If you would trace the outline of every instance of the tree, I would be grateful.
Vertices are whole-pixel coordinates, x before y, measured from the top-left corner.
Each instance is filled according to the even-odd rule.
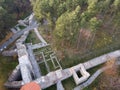
[[[90,29],[92,33],[93,34],[89,44],[91,50],[92,43],[93,44],[96,32],[99,28],[102,22],[102,21],[98,19],[95,17],[94,17],[90,19],[89,24]],[[88,42],[87,41],[87,43],[88,43]],[[87,45],[87,44],[86,43],[86,45]]]
[[[79,22],[79,17],[78,17],[80,10],[80,6],[77,6],[75,10],[71,12],[67,12],[61,15],[58,19],[56,23],[56,27],[54,33],[56,39],[59,40],[59,44],[60,43],[62,43],[60,41],[64,41],[67,43],[72,43],[70,44],[74,43],[76,33],[77,33],[79,25],[78,20]]]
[[[68,42],[72,45],[71,43],[74,43],[75,46],[75,41],[77,41],[79,42],[81,38],[79,38],[81,34],[82,37],[81,31],[80,30],[88,34],[90,34],[93,36],[91,40],[89,37],[85,37],[89,39],[89,42],[85,39],[80,42],[81,43],[92,43],[94,39],[96,32],[99,28],[101,24],[101,21],[105,23],[102,23],[103,27],[102,25],[103,28],[107,26],[107,30],[109,26],[111,24],[111,26],[115,24],[112,23],[113,22],[112,17],[114,20],[117,16],[119,5],[119,0],[33,0],[32,3],[35,14],[40,22],[43,23],[44,19],[45,20],[49,23],[45,26],[49,25],[48,26],[52,27],[52,29],[50,28],[52,34],[56,40],[57,43],[63,42],[68,43]],[[79,7],[77,11],[77,9],[78,5]],[[116,8],[118,10],[115,10],[115,6]],[[110,21],[110,24],[108,24],[109,23]],[[119,23],[117,26],[118,27]],[[78,10],[78,14],[77,12]]]
[[[96,15],[98,9],[97,8],[97,4],[98,0],[88,0],[87,4],[88,2],[88,5],[87,10],[82,13],[81,16],[81,27],[83,28],[87,27],[88,23],[89,20]]]
[[[113,5],[114,5],[116,9],[120,8],[120,0],[114,0]]]
[[[53,23],[51,24],[55,25],[56,20],[64,13],[66,12],[70,12],[74,11],[79,4],[79,0],[35,0],[37,1],[32,1],[33,9],[35,13],[35,15],[36,15],[38,20],[42,22],[43,19],[45,19],[51,22]],[[49,13],[49,18],[48,16]]]
[[[94,17],[90,19],[89,24],[90,28],[92,32],[96,32],[97,29],[98,31],[98,29],[101,24],[101,20],[99,20],[95,17]]]
[[[17,22],[17,20],[21,18],[21,19],[25,17],[31,12],[31,10],[30,6],[31,8],[29,0],[0,0],[0,35],[1,33],[0,37],[1,39],[1,36],[5,36],[3,38],[5,37],[8,32],[10,32],[10,28],[14,26]]]
[[[107,9],[110,9],[111,0],[105,0],[103,4],[103,12],[102,10],[103,14],[104,16],[109,10]]]

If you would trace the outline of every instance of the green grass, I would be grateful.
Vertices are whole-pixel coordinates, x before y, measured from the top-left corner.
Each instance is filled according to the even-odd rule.
[[[48,88],[44,89],[45,90],[57,90],[56,87],[56,85],[53,85]]]
[[[50,69],[50,71],[55,71],[55,69],[51,61],[49,61],[47,62]]]
[[[67,79],[62,82],[63,84],[64,89],[65,87],[65,90],[72,90],[76,85],[74,81],[73,77],[71,77]]]
[[[38,66],[40,66],[40,68],[42,75],[46,75],[48,73],[46,68],[45,63],[42,63]]]
[[[25,29],[25,26],[19,26],[21,30]]]
[[[35,31],[30,31],[30,32],[26,40],[26,43],[32,43],[33,44],[40,43],[40,40],[39,40],[34,32]]]

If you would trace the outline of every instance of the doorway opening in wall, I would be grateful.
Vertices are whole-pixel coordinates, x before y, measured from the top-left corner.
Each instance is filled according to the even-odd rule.
[[[78,77],[81,78],[82,76],[81,72],[79,71],[76,72]]]

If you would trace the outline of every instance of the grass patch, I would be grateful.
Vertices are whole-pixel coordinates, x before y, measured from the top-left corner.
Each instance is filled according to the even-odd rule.
[[[62,82],[63,84],[64,89],[65,87],[65,90],[72,90],[76,85],[74,81],[73,77],[71,77],[67,79]]]
[[[57,90],[56,85],[53,85],[48,88],[44,89],[45,90]]]
[[[32,43],[33,44],[40,43],[40,40],[39,40],[34,32],[35,31],[30,31],[30,32],[27,39],[26,38],[26,43]]]
[[[18,25],[20,26],[18,27],[22,30],[25,29],[25,26]]]
[[[54,71],[55,69],[53,66],[52,62],[50,61],[47,62],[50,69],[50,71]]]
[[[40,66],[40,68],[42,75],[46,75],[48,73],[46,68],[45,63],[42,63],[38,66]]]

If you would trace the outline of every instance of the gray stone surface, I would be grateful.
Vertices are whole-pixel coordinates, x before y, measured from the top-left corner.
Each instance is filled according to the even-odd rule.
[[[14,34],[17,33],[17,30],[13,28],[10,29]]]
[[[63,77],[59,78],[57,77],[55,73],[59,71],[57,70],[58,71],[48,73],[46,76],[42,76],[42,77],[34,81],[37,82],[39,85],[40,83],[41,88],[43,89],[48,87],[56,83],[57,83],[58,79],[59,80],[61,81],[66,79],[72,76],[73,74],[73,73],[69,67],[68,69],[61,70],[61,76]],[[109,57],[113,58],[117,58],[120,57],[120,51],[118,50],[113,52],[112,52],[101,56],[97,58],[92,59],[89,61],[87,63],[91,62],[95,62],[93,61],[96,60],[98,61],[98,63],[96,62],[96,65],[94,64],[96,66],[106,62],[107,60],[108,62],[108,56],[107,55],[109,55]],[[85,68],[88,69],[93,67],[95,66],[91,65],[88,67],[88,66],[85,67],[85,63],[87,65],[86,62],[84,63],[83,64]],[[80,64],[77,65],[72,67],[71,68],[73,68],[79,67]],[[114,59],[110,59],[112,60]],[[102,59],[104,60],[101,60]]]
[[[49,46],[49,44],[41,43],[37,43],[39,44],[35,44],[30,47],[33,49],[37,49],[42,48],[48,46]]]
[[[35,82],[39,84],[40,85],[42,89],[44,89],[50,86],[55,84],[59,81],[65,80],[66,79],[71,76],[72,76],[72,73],[68,70],[70,69],[65,69],[63,70],[57,70],[53,72],[48,73],[46,76],[42,76],[42,77],[35,80]],[[61,74],[58,76],[57,73]]]
[[[33,29],[39,25],[32,25],[34,26],[29,26],[21,31],[20,31],[15,34],[8,40],[0,46],[0,52],[1,52],[5,49],[17,39],[26,31],[29,31]]]
[[[17,55],[17,49],[13,49],[15,50],[7,50],[2,52],[2,55],[5,56],[12,56]]]
[[[19,61],[21,64],[18,65],[20,65],[20,69],[22,77],[22,79],[24,83],[24,84],[28,83],[32,81],[32,77],[29,69],[27,66],[27,65],[24,64]]]
[[[30,64],[28,53],[26,47],[23,43],[23,42],[26,38],[26,32],[24,32],[24,34],[20,37],[21,38],[17,40],[16,44],[18,56],[19,65],[21,73],[22,79],[24,83],[24,84],[28,83],[32,81],[32,77],[31,73],[33,72],[32,69],[33,71],[32,67],[31,62]]]
[[[56,53],[54,53],[50,55],[50,58],[55,69],[59,68],[62,69],[62,68],[55,54]],[[54,63],[57,62],[57,65]]]
[[[109,65],[111,66],[107,66],[100,69],[95,72],[87,81],[80,85],[74,88],[74,90],[81,90],[90,85],[102,72],[108,69],[113,67],[114,65]],[[120,61],[116,61],[115,65],[119,65],[120,65]]]
[[[60,80],[57,84],[57,90],[65,90]]]
[[[15,69],[13,71],[11,75],[9,76],[8,81],[10,82],[15,81],[19,78],[21,74],[19,65],[17,65]]]
[[[41,52],[43,59],[44,62],[48,73],[50,72],[50,69],[46,60],[43,52]]]
[[[88,73],[83,65],[84,64],[79,64],[79,66],[75,66],[71,68],[71,72],[72,70],[74,80],[77,85],[85,81],[89,78],[90,74]],[[82,76],[79,78],[79,76],[77,74],[78,70],[80,72]]]
[[[47,43],[40,34],[37,28],[34,28],[34,31],[36,35],[41,42],[45,44],[47,44]]]
[[[120,56],[120,50],[117,50],[112,52],[98,57],[88,61],[88,62],[83,63],[83,64],[86,69],[89,69],[96,66],[106,62],[106,61],[113,60],[115,59],[113,58],[116,58]],[[108,57],[109,57],[109,58],[108,59]]]
[[[40,78],[41,76],[41,72],[36,60],[34,54],[33,53],[33,49],[32,51],[31,45],[27,45],[27,51],[30,53],[28,53],[29,55],[29,59],[33,68],[33,73],[35,78]]]
[[[23,85],[24,85],[24,82],[22,81],[17,81],[9,82],[7,81],[4,85],[5,87],[10,88],[16,88],[14,89],[19,88]]]
[[[29,24],[29,19],[33,14],[34,13],[31,14],[23,20],[18,20],[18,24],[12,28],[11,29],[11,30],[14,34],[20,31],[21,31],[20,26],[24,27],[25,29],[27,26],[31,26],[31,24]]]

